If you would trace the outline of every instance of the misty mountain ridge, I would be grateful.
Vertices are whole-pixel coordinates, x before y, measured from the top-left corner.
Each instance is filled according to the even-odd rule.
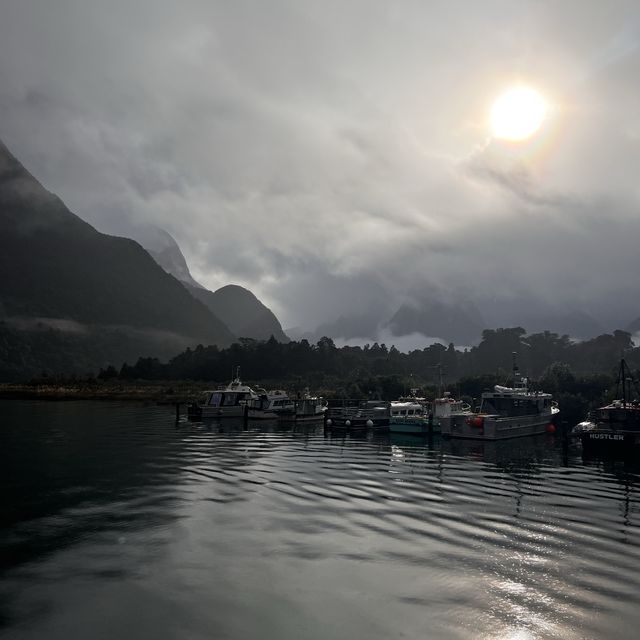
[[[409,297],[409,301],[402,303],[394,313],[385,318],[382,310],[341,316],[336,320],[319,325],[315,331],[304,333],[299,328],[295,334],[314,340],[324,336],[347,343],[361,343],[363,339],[378,342],[393,343],[394,339],[413,338],[406,343],[413,345],[421,334],[427,343],[437,339],[443,342],[452,342],[457,345],[470,346],[479,344],[484,328],[523,326],[529,333],[549,331],[562,335],[567,335],[576,340],[587,340],[619,327],[607,328],[586,311],[555,306],[529,299],[525,301],[516,299],[503,301],[487,300],[472,301],[465,295],[449,291],[443,292],[427,284],[423,293],[418,293],[415,288]],[[625,329],[632,333],[640,333],[640,318]]]
[[[150,341],[166,354],[167,340],[157,339],[158,335],[175,337],[174,351],[199,342],[226,346],[235,340],[235,336],[204,304],[194,298],[177,279],[166,273],[138,243],[132,240],[103,234],[71,212],[58,197],[46,190],[0,142],[0,310],[6,318],[44,318],[52,320],[74,321],[92,329],[103,326],[122,332],[128,327],[137,334],[148,330]]]
[[[191,274],[185,258],[178,244],[170,234],[161,228],[153,226],[136,227],[131,237],[139,242],[165,271],[184,283],[192,287],[204,289],[204,287],[193,278]]]
[[[193,296],[205,304],[212,313],[223,321],[236,336],[258,340],[267,340],[272,336],[281,343],[290,341],[274,313],[267,307],[249,290],[238,285],[227,285],[213,292],[205,288],[192,277],[185,258],[176,240],[167,231],[150,226],[136,230],[136,236],[151,255],[162,268],[182,282]]]

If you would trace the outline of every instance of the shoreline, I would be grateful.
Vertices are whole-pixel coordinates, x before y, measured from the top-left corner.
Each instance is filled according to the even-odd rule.
[[[174,384],[168,382],[163,384],[97,384],[93,385],[85,383],[75,384],[66,383],[52,384],[38,384],[0,383],[0,399],[85,400],[154,402],[160,404],[181,404],[197,400],[212,386],[204,383]]]

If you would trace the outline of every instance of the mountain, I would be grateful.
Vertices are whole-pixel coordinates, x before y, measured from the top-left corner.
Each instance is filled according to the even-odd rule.
[[[273,312],[262,303],[258,299],[251,291],[237,285],[227,285],[213,292],[206,289],[194,287],[188,287],[192,294],[201,301],[239,337],[252,338],[258,340],[267,340],[272,336],[279,342],[290,342]]]
[[[587,313],[582,311],[568,311],[563,313],[541,315],[531,314],[529,317],[523,318],[521,323],[515,323],[526,328],[529,333],[539,333],[546,330],[554,332],[560,335],[567,335],[577,339],[591,339],[606,332],[605,328],[591,316]]]
[[[132,237],[140,243],[163,269],[183,283],[196,288],[205,289],[192,276],[184,256],[179,246],[173,237],[163,229],[153,226],[137,227],[132,231]]]
[[[504,299],[480,299],[477,303],[486,321],[486,327],[511,327],[520,326],[526,329],[528,333],[539,333],[545,331],[550,331],[563,335],[567,335],[577,339],[590,339],[606,332],[607,327],[595,318],[593,314],[583,309],[569,307],[562,301],[542,301],[530,292],[525,295]]]
[[[416,299],[411,302],[403,304],[388,322],[388,327],[394,336],[402,336],[414,333],[420,333],[429,337],[439,338],[460,345],[476,344],[480,340],[482,331],[485,327],[483,319],[479,311],[470,303],[447,301],[431,298]]]
[[[182,282],[194,297],[204,303],[211,312],[223,321],[236,336],[261,340],[268,340],[272,335],[280,342],[290,342],[276,316],[249,290],[236,285],[229,285],[212,292],[193,279],[181,249],[173,237],[165,231],[156,227],[146,227],[132,230],[133,234],[162,268]]]
[[[82,325],[117,327],[120,331],[130,329],[138,335],[147,331],[149,339],[156,342],[187,345],[199,342],[224,346],[234,341],[234,334],[203,304],[194,298],[178,280],[166,273],[142,247],[133,240],[102,234],[70,211],[59,198],[45,189],[0,142],[0,313],[11,322],[25,318],[40,318],[45,324],[54,320],[71,320]]]
[[[375,342],[378,338],[379,328],[384,320],[381,309],[351,314],[349,315],[342,315],[333,321],[324,323],[318,326],[314,333],[314,341],[324,336],[336,339],[343,339],[348,340],[358,338],[369,339]]]

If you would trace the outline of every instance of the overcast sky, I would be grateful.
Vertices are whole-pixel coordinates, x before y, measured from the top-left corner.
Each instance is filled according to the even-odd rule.
[[[265,1],[63,0],[0,0],[0,137],[46,187],[60,195],[72,210],[105,232],[125,233],[131,222],[156,224],[176,237],[197,279],[212,289],[231,282],[247,286],[276,311],[284,326],[310,327],[384,298],[393,306],[411,292],[434,284],[456,295],[483,301],[534,296],[589,311],[600,318],[640,315],[638,272],[640,257],[640,2],[634,1],[490,0],[476,1],[274,0]],[[488,120],[489,107],[503,90],[520,81],[537,88],[552,107],[541,129],[530,141],[519,145],[492,140]]]

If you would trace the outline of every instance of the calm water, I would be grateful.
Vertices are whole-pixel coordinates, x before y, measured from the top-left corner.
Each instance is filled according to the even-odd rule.
[[[0,472],[2,504],[0,527],[0,638],[368,639],[412,638],[636,638],[640,619],[640,471],[623,465],[583,461],[578,450],[565,451],[548,436],[502,444],[428,443],[411,437],[351,438],[325,436],[321,428],[251,428],[174,422],[171,412],[154,406],[80,402],[0,402]]]

